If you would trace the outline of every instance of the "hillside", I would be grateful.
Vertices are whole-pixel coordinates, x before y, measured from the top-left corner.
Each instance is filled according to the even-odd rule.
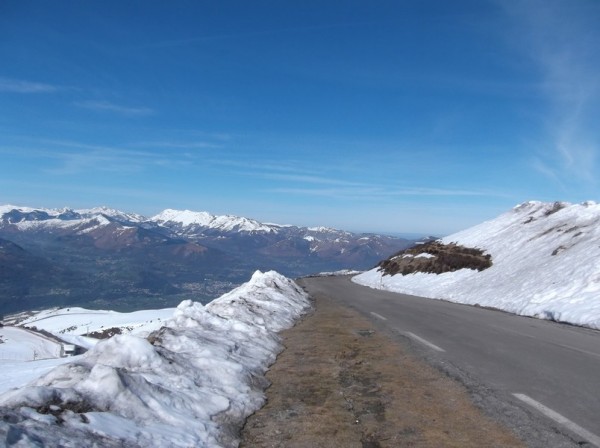
[[[532,202],[524,203],[494,219],[444,238],[439,243],[446,245],[456,244],[490,256],[491,266],[481,270],[466,268],[438,274],[425,272],[389,275],[382,265],[353,278],[356,283],[413,295],[449,300],[454,302],[498,308],[513,313],[565,322],[600,329],[600,209],[600,205],[593,202],[578,204]],[[424,245],[420,251],[425,258],[435,258]],[[402,257],[402,253],[390,257],[388,264],[395,258]],[[418,251],[418,246],[410,250],[414,257]]]
[[[173,306],[187,298],[205,303],[241,283],[256,270],[275,270],[290,277],[343,269],[368,269],[381,259],[413,243],[409,240],[382,235],[360,234],[321,227],[313,228],[261,223],[252,219],[228,215],[216,216],[206,212],[167,210],[151,218],[105,207],[77,210],[32,208],[7,205],[0,207],[0,303],[0,314],[32,309],[74,306],[122,311]]]

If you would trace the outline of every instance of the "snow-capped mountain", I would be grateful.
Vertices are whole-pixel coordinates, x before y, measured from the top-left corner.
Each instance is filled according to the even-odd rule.
[[[574,204],[560,202],[546,203],[530,201],[522,204],[494,219],[441,239],[441,243],[448,245],[455,243],[464,247],[478,249],[491,257],[491,267],[480,270],[465,269],[439,274],[419,272],[407,274],[386,275],[380,267],[354,277],[354,281],[365,285],[419,296],[444,299],[461,303],[493,307],[517,314],[573,323],[600,329],[600,205],[593,202]],[[428,254],[434,260],[436,255]],[[415,252],[416,246],[410,252]]]
[[[75,305],[128,311],[134,309],[173,306],[186,296],[204,302],[238,284],[254,270],[276,270],[290,277],[343,269],[365,269],[375,265],[381,259],[413,243],[407,240],[383,235],[359,234],[322,227],[312,228],[262,223],[252,219],[228,215],[218,216],[205,212],[166,210],[151,218],[104,207],[85,209],[46,209],[0,205],[0,266],[7,266],[7,270],[0,273],[0,313],[42,307]]]
[[[80,209],[76,210],[68,208],[56,209],[34,208],[9,205],[0,206],[0,220],[4,223],[8,223],[22,226],[27,222],[35,222],[58,226],[60,221],[67,226],[70,222],[88,219],[98,219],[102,217],[107,221],[117,221],[125,223],[130,222],[141,222],[145,220],[143,216],[133,213],[128,213],[113,209],[104,206],[88,209]]]
[[[213,215],[207,212],[197,212],[186,210],[182,211],[170,209],[166,209],[149,220],[168,227],[182,235],[193,234],[209,229],[224,232],[263,233],[276,233],[282,226],[264,224],[252,219],[230,215],[223,215],[219,216]]]
[[[291,225],[267,224],[251,219],[229,215],[216,216],[206,212],[179,211],[168,209],[149,219],[149,221],[168,229],[175,234],[206,245],[226,250],[243,251],[251,248],[264,256],[279,258],[297,258],[312,257],[315,262],[336,260],[340,265],[339,269],[350,268],[364,269],[371,266],[381,258],[381,254],[390,252],[391,247],[406,247],[411,244],[402,239],[374,234],[358,234],[326,227],[300,227]],[[281,271],[289,275],[298,275],[284,270]]]
[[[140,223],[146,220],[144,216],[134,213],[124,212],[104,206],[87,209],[80,209],[73,212],[76,214],[78,214],[83,217],[91,217],[101,215],[123,223]]]
[[[37,233],[71,234],[80,235],[89,234],[100,238],[99,232],[102,233],[102,229],[112,226],[112,231],[118,230],[121,234],[133,225],[141,223],[145,219],[139,215],[125,213],[104,207],[81,210],[73,210],[68,208],[58,209],[37,209],[26,207],[9,206],[0,206],[0,228],[7,232],[16,233],[20,232]]]

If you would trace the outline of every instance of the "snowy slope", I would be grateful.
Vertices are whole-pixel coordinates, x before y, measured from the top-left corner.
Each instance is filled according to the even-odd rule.
[[[249,282],[205,306],[191,301],[182,302],[166,325],[146,339],[130,335],[120,335],[101,342],[71,363],[60,366],[23,388],[9,391],[0,396],[0,442],[11,434],[20,434],[22,446],[33,445],[35,440],[43,440],[48,446],[215,447],[238,446],[237,433],[245,418],[264,403],[263,389],[268,385],[263,375],[282,347],[276,332],[288,327],[310,308],[308,296],[292,281],[272,271],[265,273],[256,272]]]
[[[21,387],[29,382],[37,379],[59,365],[73,361],[74,357],[60,357],[58,358],[40,359],[33,361],[11,360],[0,360],[0,394],[14,388]],[[0,446],[2,446],[2,439],[0,435]]]
[[[175,309],[171,308],[152,310],[143,310],[127,313],[102,310],[92,310],[76,307],[60,309],[56,308],[37,312],[19,321],[18,325],[25,327],[35,327],[49,332],[66,341],[89,348],[96,343],[97,339],[80,337],[85,334],[104,331],[115,327],[123,334],[130,334],[144,337],[161,327],[172,316]]]
[[[67,229],[81,233],[89,232],[97,228],[107,226],[111,223],[114,215],[120,219],[124,219],[125,214],[117,211],[105,208],[92,209],[79,211],[66,208],[60,209],[49,209],[24,207],[8,205],[0,206],[0,223],[13,226],[20,231]]]
[[[7,221],[14,223],[21,221],[34,220],[38,220],[59,219],[64,221],[86,219],[102,215],[106,217],[125,222],[144,222],[146,218],[139,214],[124,212],[104,206],[86,209],[74,209],[66,208],[56,209],[38,208],[10,205],[0,205],[0,217],[4,218],[7,214]]]
[[[492,256],[493,266],[480,272],[466,269],[450,273],[434,274],[416,273],[407,275],[383,276],[377,268],[352,278],[356,283],[419,296],[444,299],[461,303],[494,307],[517,314],[561,321],[600,329],[600,205],[593,202],[578,204],[532,202],[520,205],[495,219],[446,237],[441,242],[448,243],[455,242],[461,245],[481,249]]]
[[[59,343],[22,327],[32,327],[50,332],[62,340],[90,349],[100,340],[95,338],[80,336],[88,332],[97,332],[117,328],[124,334],[130,334],[143,337],[158,329],[173,316],[175,308],[155,310],[145,310],[128,313],[120,313],[112,311],[90,310],[82,308],[73,307],[64,309],[57,308],[30,313],[23,313],[5,317],[4,322],[12,325],[0,327],[0,362],[0,394],[11,388],[22,386],[58,365],[72,361],[72,358],[60,358],[61,348]]]
[[[122,222],[140,223],[146,220],[144,216],[134,213],[121,211],[104,206],[87,209],[78,209],[74,211],[84,217],[90,217],[95,216],[101,214]]]
[[[3,360],[8,360],[31,361],[29,360],[55,358],[61,356],[61,343],[22,328],[5,326],[0,328],[0,367]]]
[[[61,358],[61,345],[57,342],[37,333],[20,328],[5,326],[0,328],[0,394],[12,388],[21,386],[39,377],[54,367],[67,362],[69,358]]]

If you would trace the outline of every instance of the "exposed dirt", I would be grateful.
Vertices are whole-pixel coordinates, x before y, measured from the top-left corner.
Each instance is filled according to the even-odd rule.
[[[465,247],[454,243],[444,244],[439,241],[431,241],[426,243],[417,245],[399,252],[387,259],[382,261],[378,265],[385,275],[394,275],[399,274],[406,275],[416,272],[437,273],[451,272],[466,268],[481,271],[486,269],[492,266],[491,254],[485,254],[481,249]],[[429,254],[424,258],[422,254]]]
[[[273,384],[267,391],[268,402],[262,409],[249,418],[242,432],[241,446],[246,448],[343,447],[347,448],[410,447],[514,447],[523,445],[512,433],[482,414],[471,402],[464,387],[407,353],[401,345],[375,330],[369,321],[353,310],[336,304],[327,298],[318,297],[315,312],[283,335],[286,348],[266,376]]]

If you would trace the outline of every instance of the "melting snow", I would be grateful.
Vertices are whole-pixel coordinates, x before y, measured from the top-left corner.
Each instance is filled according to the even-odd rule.
[[[0,404],[4,418],[0,419],[0,436],[17,435],[22,446],[35,445],[40,439],[49,446],[108,446],[179,447],[200,446],[204,447],[237,446],[237,431],[247,416],[262,406],[264,399],[263,390],[267,384],[263,375],[282,347],[276,332],[291,326],[310,306],[307,295],[292,281],[272,271],[265,273],[256,272],[250,281],[205,306],[191,301],[182,301],[167,324],[147,339],[130,335],[119,335],[100,342],[92,349],[72,362],[60,366],[23,388],[11,390],[0,396]]]
[[[422,253],[415,255],[415,258],[435,258],[435,256],[431,254],[425,252],[423,253]]]

